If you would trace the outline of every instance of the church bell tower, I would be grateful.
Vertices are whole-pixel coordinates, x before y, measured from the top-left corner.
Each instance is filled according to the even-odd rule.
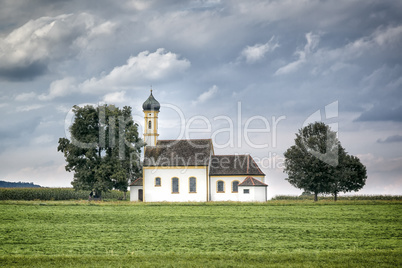
[[[160,105],[159,103],[154,97],[152,93],[152,88],[151,91],[149,98],[143,103],[144,121],[145,119],[144,130],[144,140],[148,147],[149,146],[155,146],[157,142],[159,134],[158,133],[158,114],[160,109]]]

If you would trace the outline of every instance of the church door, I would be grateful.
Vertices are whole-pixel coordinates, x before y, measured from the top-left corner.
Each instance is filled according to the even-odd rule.
[[[138,199],[139,201],[143,201],[143,189],[139,189],[138,192]]]

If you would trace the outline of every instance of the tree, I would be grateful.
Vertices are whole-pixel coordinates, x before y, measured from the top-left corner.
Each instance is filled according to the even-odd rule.
[[[295,145],[291,146],[284,154],[285,158],[285,171],[288,175],[287,181],[294,186],[305,191],[309,191],[314,193],[314,200],[317,201],[319,193],[330,193],[334,194],[336,200],[338,192],[355,191],[360,189],[364,186],[366,177],[365,172],[365,168],[356,157],[347,155],[336,136],[336,132],[332,131],[328,126],[321,122],[316,122],[303,128],[296,134]]]
[[[288,179],[289,183],[296,187],[305,191],[309,191],[314,193],[314,200],[317,201],[319,193],[329,192],[331,182],[334,174],[334,170],[331,165],[336,165],[338,159],[337,157],[340,146],[335,132],[330,131],[329,127],[322,123],[315,123],[300,129],[298,134],[296,134],[295,145],[291,146],[284,154],[285,158],[285,167],[284,172],[288,173]]]
[[[91,191],[95,191],[95,196],[101,197],[102,192],[108,191],[114,188],[122,191],[126,194],[129,180],[140,175],[141,171],[139,156],[144,143],[138,136],[138,125],[134,123],[131,114],[131,108],[127,106],[120,109],[112,105],[104,105],[96,107],[90,106],[81,107],[73,106],[74,122],[70,127],[71,139],[63,138],[59,139],[58,151],[60,151],[64,154],[67,164],[64,169],[69,172],[74,172],[74,178],[72,182],[74,189],[78,189]]]
[[[365,184],[367,177],[367,173],[366,168],[360,161],[357,157],[349,155],[345,153],[340,160],[336,172],[335,180],[331,188],[331,192],[334,196],[334,200],[337,201],[337,197],[339,192],[344,192],[344,193],[353,191],[357,191],[361,189]]]

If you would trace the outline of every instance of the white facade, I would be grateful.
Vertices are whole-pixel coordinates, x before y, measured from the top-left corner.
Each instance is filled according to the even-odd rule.
[[[212,176],[210,177],[211,185],[211,201],[239,201],[238,192],[234,192],[233,189],[233,182],[238,181],[236,182],[240,183],[244,180],[244,176]],[[223,191],[218,191],[218,183],[219,181],[223,181]]]
[[[212,176],[207,179],[207,167],[190,168],[185,169],[169,168],[144,168],[144,177],[151,178],[143,181],[143,186],[130,186],[130,201],[160,202],[196,202],[219,201],[257,202],[263,202],[267,201],[267,187],[261,186],[238,186],[238,192],[234,191],[233,186],[234,181],[240,183],[244,180],[244,176]],[[172,178],[177,178],[179,183],[178,188],[178,192],[172,193]],[[196,192],[190,192],[190,188],[189,181],[192,177],[196,179]],[[223,180],[224,186],[223,191],[218,191],[218,182]],[[160,178],[160,185],[155,185],[156,178]],[[262,182],[264,182],[264,177],[255,177]]]
[[[161,202],[165,201],[174,202],[204,202],[208,201],[208,193],[207,166],[199,166],[195,167],[143,167],[143,182],[144,202]],[[172,192],[172,178],[178,178],[178,192]],[[190,192],[190,186],[189,182],[192,177],[196,179],[196,185],[195,192]],[[160,185],[156,185],[155,182],[156,178],[160,178]]]
[[[141,201],[142,197],[141,196],[141,200],[140,198],[141,192],[140,192],[143,188],[143,186],[130,186],[130,201]]]
[[[211,194],[210,201],[245,201],[249,196],[244,197],[240,196],[243,194],[240,191],[240,185],[236,193],[233,189],[233,182],[237,181],[240,184],[245,178],[245,176],[210,176]],[[224,186],[224,191],[218,191],[218,182],[223,180]],[[264,176],[254,176],[255,178],[264,183]],[[266,192],[266,187],[259,187],[264,189]],[[255,188],[255,186],[248,186],[251,188]],[[252,201],[254,200],[249,200]]]
[[[244,180],[245,176],[208,176],[208,167],[185,167],[181,168],[163,167],[144,167],[143,174],[145,180],[143,180],[143,186],[130,186],[130,201],[160,202],[196,202],[219,201],[259,202],[265,202],[267,199],[267,187],[261,186],[244,186],[238,185],[238,190],[233,188],[233,181],[239,184]],[[173,192],[173,178],[177,178],[178,184],[177,192]],[[195,178],[196,184],[192,191],[190,189],[190,178]],[[218,191],[218,183],[223,181],[223,191]],[[264,182],[264,176],[255,176],[259,181]],[[140,199],[139,192],[141,190],[143,200]]]
[[[267,187],[261,186],[239,186],[239,201],[242,202],[263,202],[267,201]]]

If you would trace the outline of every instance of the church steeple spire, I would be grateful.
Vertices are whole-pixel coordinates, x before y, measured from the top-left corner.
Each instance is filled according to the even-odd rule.
[[[158,115],[160,108],[160,104],[154,97],[152,93],[152,87],[151,85],[150,95],[147,100],[143,103],[144,121],[145,121],[144,128],[144,139],[145,143],[149,146],[154,146],[156,145],[159,134],[158,133]]]
[[[157,111],[159,112],[160,107],[160,103],[155,99],[152,93],[153,92],[152,87],[150,91],[150,96],[148,98],[143,104],[143,110],[146,111]]]

